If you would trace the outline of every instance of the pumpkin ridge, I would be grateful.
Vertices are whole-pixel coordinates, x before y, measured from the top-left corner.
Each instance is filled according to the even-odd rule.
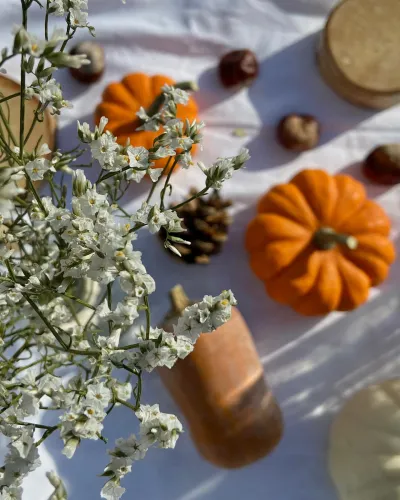
[[[334,182],[333,177],[329,175],[326,171],[319,169],[305,169],[296,174],[291,183],[297,187],[303,195],[315,217],[322,225],[326,225],[330,223],[332,215],[336,206],[339,196],[336,182]]]
[[[331,255],[327,255],[325,250],[320,255],[319,267],[312,285],[307,293],[299,297],[292,305],[295,310],[306,315],[326,314],[336,309],[340,301],[341,295],[341,281],[335,257],[336,253],[332,250]],[[339,282],[335,284],[332,280],[333,275]],[[334,269],[333,274],[331,269]]]
[[[369,293],[369,288],[371,285],[371,281],[368,275],[361,269],[346,258],[346,256],[339,252],[337,254],[338,270],[342,280],[342,297],[337,309],[346,311],[354,308],[363,303],[367,300]],[[364,281],[359,288],[360,296],[362,292],[361,288],[365,290],[361,297],[356,298],[351,292],[355,291],[356,287],[352,284],[349,283],[349,275],[351,271],[354,274],[350,277],[355,281]],[[343,306],[342,305],[345,301],[346,297],[344,297],[345,292],[347,292],[347,302],[353,303],[349,308],[349,305]],[[347,269],[342,269],[347,266]]]
[[[277,273],[264,280],[264,283],[270,296],[279,302],[284,304],[291,305],[301,296],[307,294],[314,284],[319,271],[320,260],[310,245],[307,245],[295,258],[290,265],[283,268]],[[277,289],[269,290],[271,285],[280,288],[284,285],[285,291],[278,297],[276,294]],[[303,281],[307,288],[302,291],[300,289]],[[298,295],[291,297],[290,293],[287,292],[288,287],[294,296],[295,292]],[[309,270],[312,262],[315,270]],[[304,269],[297,269],[303,265]],[[309,281],[307,284],[307,277]]]
[[[257,208],[258,213],[269,213],[281,216],[288,219],[292,222],[305,226],[307,229],[314,230],[317,226],[318,222],[312,210],[304,196],[297,186],[288,183],[286,184],[276,186],[268,193],[259,200]],[[286,189],[290,189],[290,193],[285,193],[278,191],[279,188]],[[302,210],[303,216],[299,215],[299,209]],[[298,198],[297,204],[294,197]]]
[[[339,232],[340,225],[348,221],[356,212],[362,208],[367,200],[366,192],[362,183],[353,178],[348,175],[339,173],[334,176],[333,179],[340,194],[338,198],[332,214],[332,227]],[[338,227],[334,227],[336,223]]]

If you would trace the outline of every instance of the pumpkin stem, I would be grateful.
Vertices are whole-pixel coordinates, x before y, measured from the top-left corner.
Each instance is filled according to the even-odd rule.
[[[146,111],[147,115],[150,117],[157,113],[164,101],[164,96],[161,92]],[[178,82],[173,86],[174,88],[189,91],[198,91],[199,88],[196,82],[192,81],[185,81],[183,82]],[[144,122],[141,120],[138,121],[142,124]]]
[[[191,303],[182,286],[180,285],[176,285],[171,289],[169,293],[173,311],[180,316],[184,309],[191,304]]]
[[[338,244],[346,246],[348,249],[353,250],[357,248],[358,244],[357,239],[353,236],[337,232],[333,229],[329,227],[321,227],[314,235],[313,242],[319,249],[324,250],[334,249]]]

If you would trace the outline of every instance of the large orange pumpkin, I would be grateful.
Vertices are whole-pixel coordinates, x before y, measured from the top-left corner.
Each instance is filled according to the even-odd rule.
[[[258,206],[258,214],[249,224],[246,236],[246,246],[250,256],[250,263],[254,272],[265,284],[266,291],[274,300],[291,306],[300,313],[307,315],[321,315],[334,310],[347,311],[355,308],[367,300],[370,287],[379,284],[387,277],[390,265],[396,256],[393,244],[389,241],[390,221],[381,207],[367,198],[363,185],[351,177],[341,174],[332,176],[322,170],[303,170],[288,183],[276,186],[260,199]]]
[[[106,128],[118,138],[118,143],[124,146],[128,137],[134,147],[142,146],[148,149],[152,147],[154,139],[164,131],[135,131],[139,124],[136,114],[142,105],[147,110],[161,92],[161,87],[165,84],[173,85],[175,82],[169,77],[162,75],[151,76],[141,73],[133,73],[125,76],[121,82],[114,82],[108,85],[102,94],[102,102],[96,107],[95,118],[97,125],[102,116],[106,116],[109,121]],[[188,105],[177,105],[177,117],[181,119],[188,119],[192,121],[197,118],[198,110],[195,100],[190,96]],[[155,161],[155,168],[162,168],[166,165],[168,158]],[[192,147],[192,154],[196,147]]]

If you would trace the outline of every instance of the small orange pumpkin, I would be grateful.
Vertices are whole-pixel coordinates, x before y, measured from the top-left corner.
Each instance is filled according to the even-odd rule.
[[[106,116],[109,121],[106,128],[116,136],[119,144],[124,145],[129,137],[132,145],[136,147],[142,146],[148,149],[152,147],[154,139],[164,131],[136,131],[139,124],[136,114],[141,107],[148,109],[161,92],[161,87],[165,84],[173,85],[175,82],[169,77],[162,75],[151,76],[141,73],[133,73],[125,76],[121,82],[114,82],[108,85],[102,94],[102,101],[97,107],[95,113],[95,120],[98,125],[101,116]],[[191,96],[187,105],[177,105],[177,118],[193,120],[197,118],[198,109],[195,101]],[[169,158],[163,158],[155,162],[154,168],[164,168]],[[192,149],[192,154],[195,149],[195,144]]]
[[[246,248],[250,255],[250,263],[253,271],[265,284],[266,291],[274,300],[291,306],[300,313],[307,315],[322,315],[334,310],[345,311],[352,310],[367,300],[370,287],[380,284],[388,275],[389,267],[395,259],[394,245],[389,241],[390,221],[382,208],[367,198],[363,185],[351,177],[341,174],[332,176],[322,170],[310,170],[306,169],[297,174],[289,183],[275,186],[258,203],[258,214],[248,225],[246,237]]]

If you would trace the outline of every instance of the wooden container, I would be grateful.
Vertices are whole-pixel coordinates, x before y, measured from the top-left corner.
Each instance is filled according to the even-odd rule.
[[[53,150],[55,146],[55,140],[56,120],[47,109],[44,115],[44,120],[41,122],[37,122],[27,142],[26,147],[27,151],[32,151],[37,144],[47,143],[50,149]],[[9,117],[10,127],[19,147],[20,117],[20,98],[16,97],[0,104],[1,110],[5,117]],[[20,92],[20,85],[11,79],[0,74],[0,98],[4,98],[15,93]],[[35,97],[29,100],[25,100],[25,137],[30,128],[32,122],[35,116],[34,113],[37,108],[39,103],[38,99]],[[2,128],[10,145],[13,146],[8,133],[2,123]]]
[[[387,108],[400,102],[400,58],[399,54],[400,40],[400,0],[344,0],[331,12],[319,42],[317,57],[318,65],[323,78],[334,91],[347,100],[354,104],[370,108]]]
[[[280,441],[283,430],[282,414],[264,378],[263,368],[248,328],[238,309],[232,308],[232,319],[212,333],[200,335],[193,352],[186,358],[178,361],[172,369],[163,368],[159,370],[163,381],[186,418],[194,442],[201,454],[212,463],[223,468],[235,468],[247,465],[271,452]],[[172,330],[172,325],[189,302],[181,287],[176,287],[170,292],[174,309],[163,326],[167,330]]]

